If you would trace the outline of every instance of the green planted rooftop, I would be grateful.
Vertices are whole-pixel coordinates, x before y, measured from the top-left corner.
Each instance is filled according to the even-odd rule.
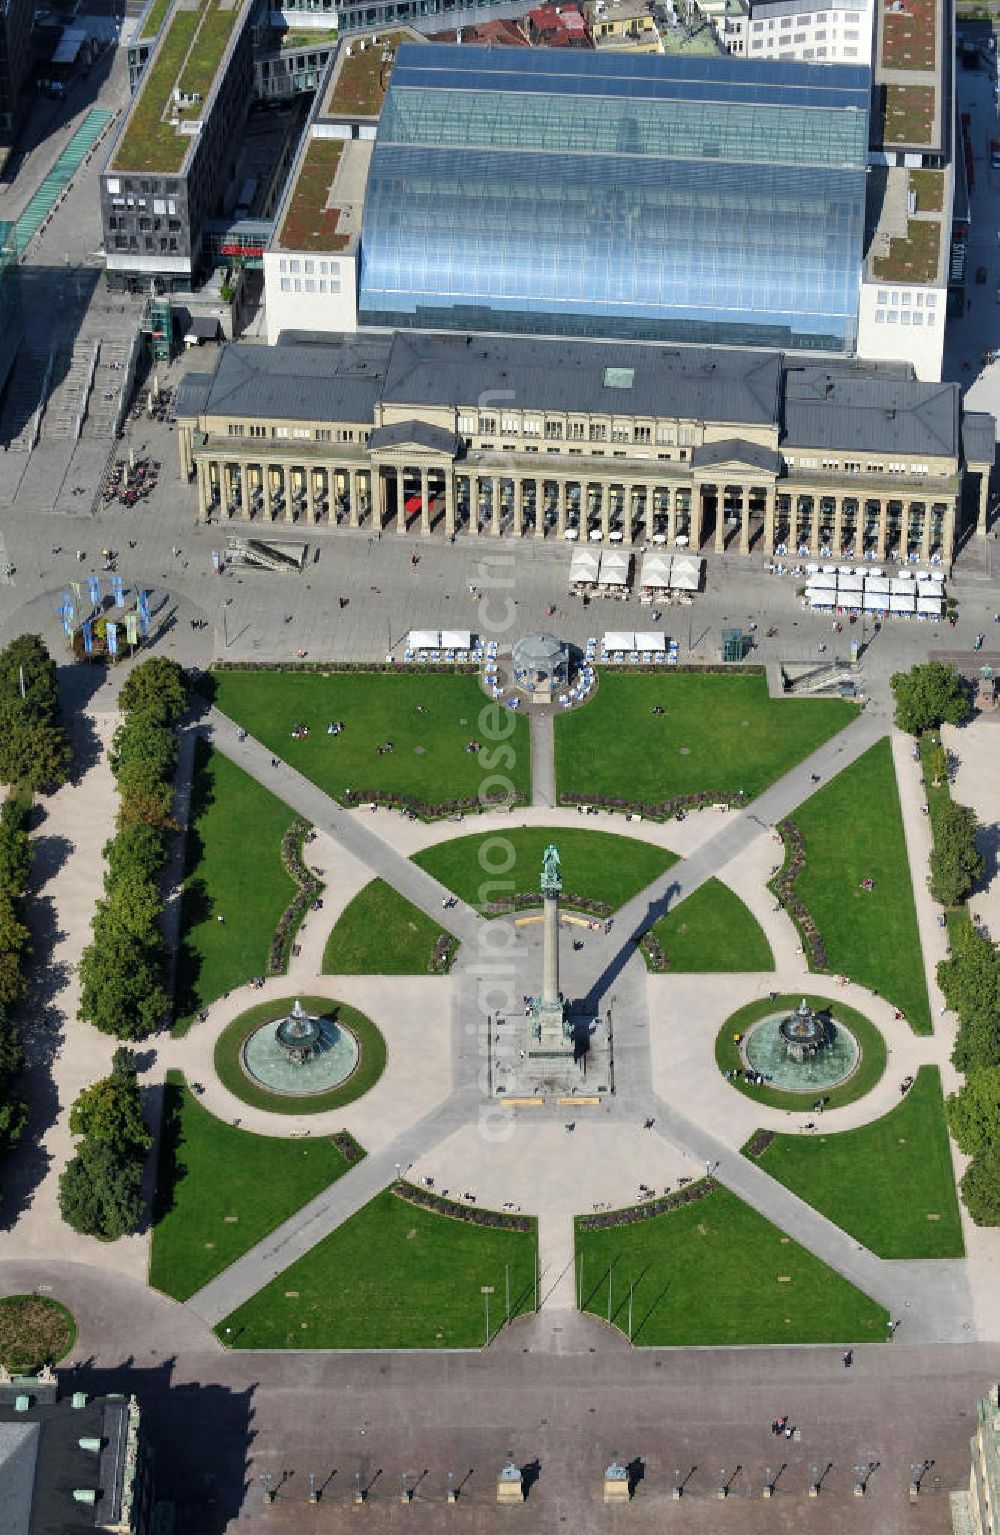
[[[241,13],[241,0],[201,0],[201,4],[176,10],[144,74],[112,167],[116,171],[178,173],[194,136],[182,132],[170,119],[198,116],[213,87],[220,64]],[[185,95],[201,97],[201,102],[186,110],[175,105],[173,95],[175,88]]]

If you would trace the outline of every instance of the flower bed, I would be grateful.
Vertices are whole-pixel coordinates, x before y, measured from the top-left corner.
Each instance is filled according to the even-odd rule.
[[[470,1224],[501,1229],[530,1232],[534,1226],[533,1218],[521,1214],[501,1212],[464,1205],[404,1180],[396,1180],[391,1186],[392,1193],[409,1203]]]
[[[234,660],[219,660],[212,663],[212,671],[262,671],[316,673],[327,675],[362,673],[419,675],[426,676],[441,673],[452,675],[476,675],[480,669],[478,663],[354,662],[311,661],[288,661],[272,662],[257,660],[240,661]]]
[[[443,932],[436,942],[428,966],[429,973],[439,975],[448,973],[458,946],[458,941],[452,935]]]
[[[716,1191],[719,1186],[714,1179],[706,1177],[668,1194],[631,1206],[616,1210],[577,1217],[577,1226],[580,1231],[604,1229],[639,1223],[704,1198]]]
[[[774,1132],[769,1130],[757,1130],[742,1149],[742,1153],[750,1159],[755,1160],[763,1155],[774,1138]]]
[[[341,1130],[330,1137],[335,1147],[349,1164],[360,1161],[365,1155],[364,1149],[350,1132]]]
[[[742,809],[748,802],[747,796],[741,792],[722,791],[718,792],[701,791],[696,793],[676,795],[665,801],[654,803],[626,799],[618,796],[592,795],[570,792],[559,795],[559,803],[565,805],[594,806],[600,809],[620,811],[628,815],[638,815],[649,820],[670,820],[680,811],[698,810],[724,805],[728,808]]]
[[[281,863],[300,888],[280,917],[271,940],[268,961],[269,974],[280,974],[286,972],[292,944],[305,914],[325,886],[305,865],[302,856],[303,839],[311,829],[310,824],[301,818],[296,818],[281,841]]]
[[[544,895],[540,892],[519,892],[504,900],[483,903],[479,908],[484,916],[495,916],[507,914],[513,911],[529,910],[543,906]],[[596,898],[582,897],[563,891],[560,896],[560,905],[604,918],[612,915],[613,909],[611,905]]]
[[[423,820],[432,820],[463,813],[481,813],[495,808],[499,805],[514,805],[526,803],[526,796],[519,791],[510,796],[484,801],[478,796],[466,796],[440,802],[425,802],[412,795],[378,789],[344,790],[343,803],[349,808],[372,803],[409,813]]]
[[[806,862],[806,844],[802,833],[792,818],[786,818],[776,825],[784,843],[785,856],[783,864],[777,876],[769,883],[769,887],[790,915],[802,939],[809,958],[810,968],[825,971],[828,967],[825,943],[810,912],[796,894],[795,882]]]

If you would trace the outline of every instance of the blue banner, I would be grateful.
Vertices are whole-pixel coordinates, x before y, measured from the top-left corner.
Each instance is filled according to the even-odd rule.
[[[120,608],[124,608],[124,586],[122,577],[116,574],[112,576],[112,587],[115,604]]]
[[[92,604],[96,606],[99,602],[100,598],[100,590],[99,577],[95,574],[88,576],[88,587],[89,599]]]
[[[89,619],[82,624],[82,626],[85,654],[89,656],[93,650],[93,642],[92,625]]]
[[[150,622],[150,611],[148,601],[148,594],[144,591],[140,591],[138,595],[137,603],[138,619],[140,632],[144,638],[148,633]]]
[[[68,639],[72,639],[73,629],[72,618],[70,612],[63,610],[62,620],[65,634]]]
[[[114,622],[108,621],[106,625],[106,634],[108,655],[117,656],[118,652],[118,635],[117,631],[118,625]]]

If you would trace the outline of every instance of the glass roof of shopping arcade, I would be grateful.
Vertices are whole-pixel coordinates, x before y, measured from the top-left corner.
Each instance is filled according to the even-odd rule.
[[[868,131],[869,75],[865,68],[636,55],[622,57],[428,45],[400,48],[381,119],[369,177],[362,235],[361,322],[848,349],[855,339],[860,279]]]

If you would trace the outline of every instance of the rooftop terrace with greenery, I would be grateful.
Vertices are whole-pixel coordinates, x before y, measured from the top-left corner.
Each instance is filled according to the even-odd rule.
[[[242,0],[227,5],[225,0],[201,0],[197,5],[176,9],[146,69],[113,161],[112,170],[178,174],[196,135],[180,131],[184,117],[197,118],[214,85],[220,65],[242,11]],[[172,98],[175,88],[185,95],[201,97],[191,108],[178,107]]]
[[[354,39],[341,51],[323,109],[323,116],[377,117],[381,110],[390,79],[395,51],[400,43],[413,40],[408,33],[396,31],[385,35],[379,34],[379,42],[373,46],[371,37]],[[385,58],[386,51],[391,51],[392,57]]]
[[[340,140],[314,138],[308,145],[293,186],[282,225],[278,245],[286,249],[311,251],[334,251],[346,249],[350,239],[349,234],[337,232],[341,209],[337,206],[327,206],[331,186],[341,159],[344,143]]]
[[[906,236],[891,237],[888,255],[872,257],[872,274],[880,280],[928,283],[936,281],[940,269],[941,224],[937,218],[908,219]]]

